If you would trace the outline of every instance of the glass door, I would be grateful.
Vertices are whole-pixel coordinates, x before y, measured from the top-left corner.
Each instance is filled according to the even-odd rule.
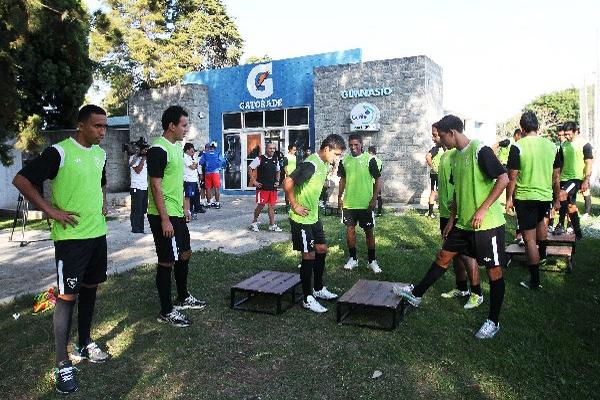
[[[227,162],[224,172],[224,189],[241,189],[242,181],[242,147],[239,133],[226,133],[223,135],[224,151],[224,157]]]
[[[257,157],[264,153],[262,151],[264,143],[264,131],[259,131],[257,132],[247,132],[245,135],[245,140],[244,142],[245,146],[244,153],[246,162],[244,163],[245,171],[243,171],[243,175],[245,180],[244,185],[244,189],[251,189],[255,187],[250,184],[249,174],[250,172],[249,164]]]

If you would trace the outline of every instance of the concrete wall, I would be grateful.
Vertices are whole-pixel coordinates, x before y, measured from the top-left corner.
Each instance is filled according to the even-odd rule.
[[[208,123],[209,119],[208,102],[208,88],[204,85],[188,84],[186,85],[139,91],[132,95],[129,101],[130,131],[131,138],[135,140],[141,136],[148,138],[150,142],[155,138],[163,134],[161,119],[164,110],[171,105],[180,105],[186,109],[189,114],[190,129],[184,141],[193,143],[198,148],[203,148],[208,141]]]
[[[14,149],[12,154],[14,158],[11,166],[6,167],[0,164],[0,209],[7,209],[12,210],[16,209],[18,195],[18,191],[12,184],[13,178],[22,167],[22,153]]]
[[[368,102],[377,106],[381,112],[380,131],[363,133],[365,149],[370,145],[378,146],[378,154],[384,163],[383,182],[383,194],[389,201],[400,202],[425,203],[429,194],[429,172],[425,162],[425,155],[432,145],[430,126],[443,115],[442,98],[443,85],[441,68],[425,55],[398,59],[375,61],[349,65],[341,65],[315,68],[314,89],[316,148],[329,133],[343,134],[346,138],[350,132],[350,111],[357,103]],[[342,98],[341,91],[360,88],[379,88],[390,87],[394,90],[389,96],[362,98]]]

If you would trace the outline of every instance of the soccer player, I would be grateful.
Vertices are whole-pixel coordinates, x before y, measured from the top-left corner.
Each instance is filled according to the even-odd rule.
[[[591,144],[587,143],[579,136],[579,131],[575,122],[569,122],[564,125],[565,137],[565,141],[561,146],[560,152],[562,153],[563,165],[560,176],[560,180],[561,190],[565,191],[567,196],[566,200],[561,200],[561,205],[558,225],[554,231],[555,236],[564,233],[564,221],[567,213],[572,224],[574,232],[577,238],[581,240],[582,236],[578,211],[576,203],[577,191],[585,192],[589,187],[589,182],[592,170],[593,156],[593,150]]]
[[[455,274],[456,287],[447,292],[442,293],[442,297],[446,299],[468,297],[468,299],[464,306],[464,309],[472,309],[477,307],[482,304],[484,299],[482,294],[478,266],[476,260],[471,257],[463,255],[457,255],[453,260],[453,267]],[[454,191],[454,186],[450,181],[453,158],[456,152],[456,148],[450,149],[445,148],[439,136],[437,129],[432,129],[432,139],[435,144],[442,147],[444,151],[439,161],[438,172],[438,195],[440,222],[440,232],[442,236],[451,215],[450,206],[453,199]],[[471,290],[469,291],[467,284],[467,275],[470,279]],[[437,128],[437,122],[433,126]]]
[[[512,145],[517,142],[521,139],[522,135],[521,129],[517,128],[513,133],[512,140],[508,138],[498,142],[492,147],[497,150],[497,154],[498,158],[503,166],[506,167],[508,160],[508,156]]]
[[[279,161],[274,155],[276,147],[274,143],[267,143],[265,154],[257,157],[250,163],[249,167],[251,171],[250,177],[251,179],[251,185],[256,187],[256,198],[257,206],[253,214],[253,221],[250,228],[255,232],[259,232],[258,222],[258,218],[265,205],[268,205],[269,226],[268,231],[282,232],[282,230],[275,222],[275,205],[277,201],[277,190],[280,180],[280,170]]]
[[[340,177],[338,197],[338,206],[342,211],[342,222],[346,227],[346,237],[350,257],[344,266],[346,270],[351,270],[358,266],[358,259],[356,249],[356,225],[358,224],[365,232],[368,255],[367,267],[377,274],[382,271],[376,260],[376,245],[374,233],[375,220],[374,211],[378,195],[381,187],[380,170],[374,157],[362,151],[363,139],[360,134],[354,133],[349,136],[348,143],[350,151],[340,162],[338,168],[338,176]]]
[[[78,343],[74,348],[73,359],[86,359],[93,363],[103,363],[110,356],[91,339],[91,327],[98,285],[107,280],[106,203],[104,194],[106,153],[98,145],[105,136],[107,125],[106,111],[96,105],[85,105],[78,113],[77,132],[74,137],[70,137],[44,150],[42,154],[21,170],[14,178],[13,184],[26,198],[53,220],[51,235],[54,242],[57,276],[58,296],[53,316],[53,324],[56,365],[54,372],[56,390],[63,394],[75,392],[78,388],[76,373],[67,353],[73,308],[78,301]],[[52,188],[51,203],[43,199],[38,190],[46,179],[50,179]]]
[[[336,163],[346,146],[342,137],[336,134],[331,134],[324,139],[318,153],[308,156],[284,182],[284,189],[292,207],[289,212],[293,249],[302,253],[302,259],[300,271],[303,295],[303,308],[318,313],[323,313],[327,311],[316,299],[330,300],[339,297],[323,286],[323,276],[327,251],[325,236],[322,224],[318,217],[318,203],[320,194],[329,169],[332,164]],[[310,283],[314,273],[314,286]]]
[[[218,209],[221,209],[220,200],[220,172],[224,165],[226,165],[226,161],[221,154],[216,151],[217,143],[213,141],[210,143],[208,151],[203,153],[199,160],[199,164],[203,166],[202,171],[204,171],[204,179],[206,190],[206,195],[207,201],[212,201],[212,190],[214,190],[215,201],[210,203],[210,207]]]
[[[506,193],[506,211],[515,209],[519,227],[523,235],[530,274],[530,283],[520,282],[521,286],[530,289],[536,289],[540,288],[539,266],[540,260],[546,260],[547,238],[548,232],[546,222],[552,203],[553,198],[558,199],[560,188],[559,178],[562,161],[555,145],[548,139],[538,135],[538,121],[536,116],[532,111],[527,111],[520,117],[520,124],[524,137],[511,147],[508,162],[508,170],[509,182]],[[554,205],[557,209],[561,204],[556,200]]]
[[[381,175],[381,172],[382,174],[383,163],[381,159],[375,154],[377,154],[377,150],[375,146],[370,146],[368,149],[368,153],[374,157]],[[377,196],[377,211],[376,216],[381,216],[382,214],[383,201],[381,193],[381,188]]]
[[[394,292],[416,307],[421,303],[422,297],[429,287],[445,273],[451,260],[458,254],[472,256],[481,265],[486,265],[490,288],[490,309],[488,317],[475,336],[480,339],[493,338],[500,329],[499,316],[504,296],[505,286],[502,273],[502,267],[506,261],[504,244],[505,222],[502,208],[498,199],[508,184],[508,177],[506,171],[490,147],[486,146],[478,140],[470,140],[463,132],[463,124],[461,118],[448,114],[437,123],[438,133],[443,144],[449,149],[458,149],[453,158],[451,182],[455,185],[453,209],[443,234],[445,240],[442,247],[424,278],[413,289],[394,285]]]
[[[157,321],[177,327],[188,327],[192,322],[178,310],[188,309],[203,309],[206,304],[189,293],[187,288],[188,266],[191,254],[190,237],[187,224],[191,219],[189,198],[184,201],[183,174],[184,163],[181,142],[189,129],[188,114],[181,106],[170,106],[163,113],[161,121],[164,132],[162,136],[156,139],[148,151],[147,159],[150,188],[148,211],[148,220],[153,236],[158,260],[155,280],[160,302],[160,312]],[[177,300],[174,306],[171,299],[171,271],[174,272],[177,290]]]
[[[428,211],[427,215],[431,218],[437,218],[433,211],[434,209],[435,202],[438,192],[438,170],[439,162],[440,158],[443,153],[443,149],[438,145],[434,145],[434,147],[430,149],[426,156],[426,161],[430,169],[430,193],[428,205]],[[433,136],[436,129],[432,124],[432,134]]]

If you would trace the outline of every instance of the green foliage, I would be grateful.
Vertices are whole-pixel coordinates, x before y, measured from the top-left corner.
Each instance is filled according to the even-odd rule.
[[[522,111],[529,110],[535,112],[540,124],[539,131],[554,139],[556,138],[556,127],[569,121],[578,121],[579,117],[579,94],[577,89],[573,88],[542,95],[538,97],[524,107]],[[519,121],[521,113],[520,113],[497,125],[497,136],[501,138],[506,137],[510,137],[516,128],[519,128]]]
[[[246,59],[244,63],[245,64],[254,64],[268,62],[272,60],[272,58],[268,55],[266,54],[262,56],[251,56]]]
[[[111,89],[106,102],[109,112],[123,112],[128,98],[135,90],[178,84],[186,72],[208,68],[215,68],[236,65],[239,61],[243,41],[234,22],[227,14],[225,8],[220,0],[169,0],[165,1],[143,0],[105,0],[105,4],[110,10],[106,13],[99,11],[95,12],[92,18],[91,40],[92,44],[91,57],[98,62],[97,76],[111,83]]]
[[[25,122],[21,124],[19,137],[14,147],[21,151],[34,154],[42,151],[45,144],[45,139],[41,132],[43,121],[40,115],[34,114],[36,115],[29,116]]]
[[[0,72],[3,78],[0,82],[0,90],[3,99],[0,108],[0,142],[13,138],[19,134],[19,127],[31,126],[27,123],[29,116],[39,115],[43,128],[58,128],[74,126],[78,110],[92,81],[92,64],[88,55],[88,38],[89,26],[87,14],[80,0],[51,0],[43,3],[23,0],[3,0],[0,5]],[[0,155],[4,162],[7,156],[0,148]],[[25,139],[20,142],[24,143],[29,139]],[[30,136],[31,131],[25,133]]]

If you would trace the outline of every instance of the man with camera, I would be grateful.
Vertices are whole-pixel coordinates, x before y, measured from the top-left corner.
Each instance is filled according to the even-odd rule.
[[[146,154],[148,147],[147,140],[141,136],[137,142],[133,142],[126,146],[125,150],[129,153],[130,181],[131,209],[130,217],[132,233],[144,233],[144,215],[146,214],[148,202]]]

